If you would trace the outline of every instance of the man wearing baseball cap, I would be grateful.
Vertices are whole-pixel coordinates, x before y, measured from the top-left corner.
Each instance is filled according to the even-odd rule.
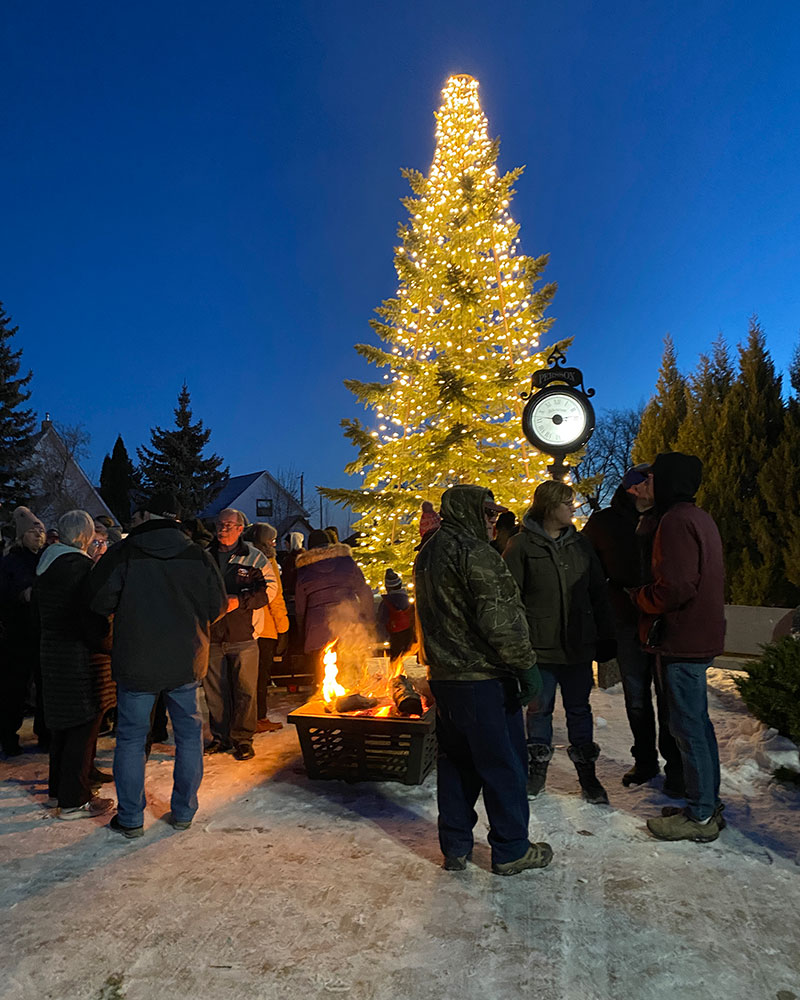
[[[680,752],[669,730],[665,697],[656,684],[654,656],[643,650],[638,635],[638,614],[626,591],[650,581],[651,544],[657,521],[653,512],[654,498],[649,466],[641,464],[627,470],[613,496],[609,507],[591,514],[583,531],[595,550],[605,573],[617,638],[617,659],[622,680],[626,711],[634,742],[631,748],[634,764],[622,777],[623,786],[644,784],[659,774],[659,749],[666,762],[666,793],[682,794],[683,784]],[[658,744],[656,736],[656,716],[653,709],[653,691],[655,681],[658,711]]]

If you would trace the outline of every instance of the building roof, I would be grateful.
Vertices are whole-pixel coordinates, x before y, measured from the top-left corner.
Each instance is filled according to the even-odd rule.
[[[205,509],[198,514],[199,518],[211,518],[231,505],[238,497],[264,474],[264,470],[258,472],[232,477],[227,480],[213,501],[207,505]]]
[[[213,518],[222,510],[233,505],[234,501],[261,477],[266,476],[274,488],[290,498],[297,506],[300,516],[309,516],[307,512],[290,492],[284,487],[265,469],[254,473],[230,477],[223,486],[219,494],[197,516],[202,519]]]
[[[110,516],[116,524],[117,519],[102,497],[98,488],[94,486],[75,456],[66,452],[66,447],[56,427],[50,420],[48,414],[39,431],[33,434],[30,439],[32,455],[42,452],[45,447],[45,442],[48,437],[54,437],[67,460],[68,465],[79,477],[84,486],[89,492],[102,513]],[[40,504],[46,504],[42,511],[45,516],[50,513],[49,505],[52,501],[52,497],[42,497],[37,499]],[[91,516],[97,516],[95,512],[90,512]]]

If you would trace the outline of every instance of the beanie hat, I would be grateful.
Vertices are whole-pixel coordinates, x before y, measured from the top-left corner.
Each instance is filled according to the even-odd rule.
[[[143,504],[143,509],[155,516],[176,520],[180,520],[182,511],[177,497],[172,493],[164,491],[155,491]]]
[[[441,523],[441,518],[434,510],[432,503],[429,501],[424,501],[422,505],[422,511],[419,528],[420,534],[423,538],[428,533],[438,528]]]
[[[324,530],[320,529],[313,529],[308,536],[308,549],[321,548],[331,544],[330,538]]]
[[[390,568],[386,570],[384,582],[387,591],[396,591],[402,589],[402,582],[401,577],[392,569]]]
[[[12,515],[14,523],[16,535],[16,540],[20,541],[27,530],[34,528],[40,528],[43,534],[45,533],[45,526],[41,521],[28,507],[20,506],[15,509]]]

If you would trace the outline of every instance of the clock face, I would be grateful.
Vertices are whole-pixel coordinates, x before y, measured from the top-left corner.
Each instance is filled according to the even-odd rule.
[[[590,404],[573,391],[558,386],[541,391],[531,398],[523,415],[523,431],[532,443],[542,450],[568,453],[580,447],[587,439],[593,428],[594,420]]]

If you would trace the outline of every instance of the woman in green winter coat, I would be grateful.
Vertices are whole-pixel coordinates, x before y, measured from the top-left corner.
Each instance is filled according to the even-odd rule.
[[[542,693],[528,706],[526,723],[529,757],[528,793],[531,798],[543,789],[552,752],[552,717],[557,689],[560,688],[570,742],[568,753],[575,766],[584,797],[592,803],[608,803],[608,797],[594,770],[600,747],[593,741],[593,721],[589,699],[593,681],[592,660],[603,662],[617,653],[613,622],[603,572],[592,546],[572,525],[574,491],[564,482],[548,481],[537,487],[531,507],[523,518],[521,531],[510,539],[503,556],[520,590],[543,683]]]

